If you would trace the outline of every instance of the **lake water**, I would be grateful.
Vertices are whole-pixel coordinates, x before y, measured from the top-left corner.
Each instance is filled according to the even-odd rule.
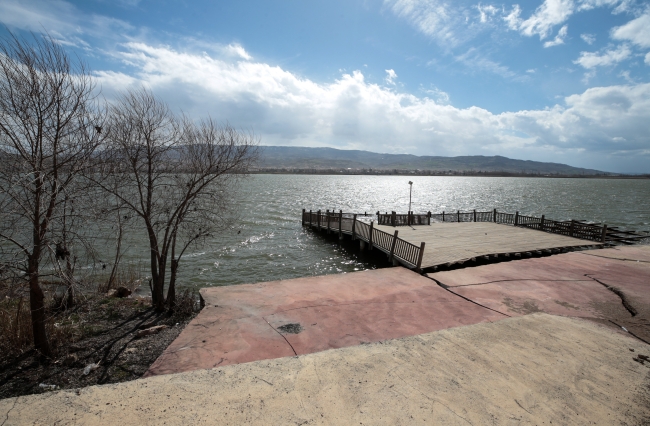
[[[311,232],[301,226],[301,209],[341,209],[345,212],[407,211],[409,202],[409,180],[413,181],[412,210],[416,212],[467,211],[487,211],[495,208],[501,211],[541,216],[556,220],[579,219],[641,231],[650,230],[650,180],[516,178],[472,177],[362,176],[262,175],[253,175],[244,183],[236,197],[240,220],[235,228],[203,246],[196,248],[182,259],[179,286],[201,287],[239,284],[354,271],[377,267],[376,263],[365,259],[349,245],[340,246],[336,241]],[[130,247],[129,256],[132,262],[142,253],[142,264],[146,265],[146,248]]]

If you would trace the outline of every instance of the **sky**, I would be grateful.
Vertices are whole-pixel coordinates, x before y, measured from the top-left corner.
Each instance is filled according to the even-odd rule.
[[[148,87],[174,109],[196,118],[209,117],[257,134],[262,145],[312,146],[422,155],[499,155],[518,159],[555,162],[613,172],[650,173],[650,2],[637,0],[534,0],[513,2],[418,0],[241,0],[237,1],[179,0],[0,0],[0,35],[46,32],[89,65],[105,99],[131,88]]]

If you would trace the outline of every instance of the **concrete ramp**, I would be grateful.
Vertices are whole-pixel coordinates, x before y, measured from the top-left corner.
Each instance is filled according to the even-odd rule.
[[[297,357],[288,357],[170,375],[163,375],[124,383],[0,400],[0,417],[4,426],[29,424],[138,425],[252,424],[257,425],[351,425],[355,424],[402,425],[424,424],[441,425],[498,425],[521,424],[584,425],[588,424],[637,425],[650,423],[650,366],[639,357],[650,355],[650,347],[636,339],[585,320],[539,314],[533,314],[498,321],[455,328],[388,341],[325,351]]]
[[[267,359],[307,354],[320,351],[424,333],[453,327],[500,320],[507,316],[477,305],[441,288],[434,281],[402,267],[279,281],[256,284],[201,289],[206,306],[148,370],[147,376],[174,373]]]

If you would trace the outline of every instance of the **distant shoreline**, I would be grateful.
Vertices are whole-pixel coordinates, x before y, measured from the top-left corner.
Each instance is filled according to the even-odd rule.
[[[569,178],[592,179],[650,179],[650,174],[631,175],[610,173],[612,174],[567,174],[533,173],[497,172],[472,172],[425,170],[375,170],[371,169],[365,170],[329,169],[305,169],[265,168],[248,172],[251,174],[278,174],[301,175],[357,175],[380,176],[435,176],[442,177],[446,176],[463,177],[518,177],[541,178]]]

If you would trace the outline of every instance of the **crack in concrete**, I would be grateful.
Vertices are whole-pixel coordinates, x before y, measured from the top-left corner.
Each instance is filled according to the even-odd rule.
[[[571,279],[564,280],[548,279],[506,279],[504,280],[498,280],[479,283],[468,284],[452,286],[447,286],[443,284],[440,285],[444,287],[453,288],[471,286],[482,285],[501,282],[507,282],[528,281],[551,282],[583,282],[581,281],[589,282],[589,280]]]
[[[647,344],[650,345],[650,342],[649,342],[642,338],[638,336],[634,333],[625,328],[619,324],[610,319],[608,321],[617,326],[623,329],[634,337]]]
[[[517,399],[514,399],[514,400],[520,408],[521,408],[529,414],[532,415],[532,413],[524,408],[519,402]]]
[[[437,280],[433,278],[427,276],[427,277],[435,282],[442,288],[454,295],[466,300],[472,303],[482,307],[500,314],[510,318],[511,316],[497,310],[481,304],[466,297],[457,293],[453,292],[449,287]]]
[[[641,263],[650,263],[650,261],[641,260],[624,258],[617,258],[599,255],[586,253],[579,253],[585,255],[602,258],[613,260],[630,261],[630,262]]]
[[[626,309],[631,315],[633,317],[637,315],[637,311],[630,303],[627,299],[625,293],[618,288],[607,284],[595,278],[590,276],[589,274],[585,274],[585,276],[597,282],[618,296],[621,300],[623,305]]]
[[[16,405],[19,398],[20,397],[16,397],[13,404],[11,408],[7,411],[5,420],[0,425],[0,426],[4,426],[9,419],[10,412],[14,409]]]
[[[280,335],[291,348],[295,355],[297,356],[297,353],[294,348],[291,344],[282,333],[281,333],[275,328],[271,325],[265,317],[262,317],[273,330]]]
[[[273,383],[272,383],[257,376],[254,376],[254,378],[262,381],[266,383],[271,386],[274,386]]]

